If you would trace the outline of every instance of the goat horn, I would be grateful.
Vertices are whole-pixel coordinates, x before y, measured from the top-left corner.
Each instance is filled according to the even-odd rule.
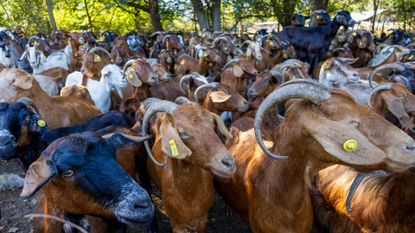
[[[38,114],[40,113],[40,112],[36,104],[29,98],[25,97],[22,97],[18,99],[17,102],[25,104],[27,106],[32,107],[34,111]]]
[[[317,81],[313,80],[301,79],[296,79],[298,80],[293,80],[283,83],[278,87],[281,87],[296,84],[305,84],[314,85],[319,87],[328,91],[330,91],[330,88],[323,84]]]
[[[371,103],[372,102],[372,98],[379,92],[385,90],[390,90],[392,87],[392,83],[384,83],[377,86],[377,87],[372,90],[369,96],[368,101],[368,105],[370,108],[370,109],[374,110],[374,109]]]
[[[204,84],[198,87],[194,93],[194,100],[197,104],[198,102],[198,96],[200,91],[203,90],[203,94],[205,95],[206,89],[211,88],[215,88],[217,87],[219,83],[215,82],[210,83]]]
[[[163,37],[162,44],[164,45],[166,38],[172,37],[174,35],[166,35]]]
[[[26,56],[28,52],[27,48],[23,53],[19,59],[19,61],[22,61]]]
[[[375,74],[376,74],[380,71],[386,69],[395,69],[399,71],[403,71],[407,68],[401,63],[393,63],[391,64],[387,64],[380,66],[375,69],[369,74],[369,79],[368,77],[370,87],[373,88],[374,88],[373,82],[373,78]]]
[[[227,63],[226,64],[222,69],[223,70],[224,70],[228,67],[227,66],[234,62],[239,62],[239,58],[234,58],[236,59],[232,59]]]
[[[193,102],[191,101],[186,97],[182,96],[180,96],[176,98],[174,102],[179,105],[185,104],[189,104]]]
[[[246,44],[247,44],[252,47],[254,47],[253,43],[254,44],[255,43],[249,40],[247,40],[243,42],[240,47],[242,47]]]
[[[274,159],[279,160],[284,160],[289,158],[287,156],[277,155],[271,152],[265,145],[263,141],[261,133],[261,129],[263,118],[268,109],[272,106],[276,104],[282,103],[287,100],[293,98],[300,98],[308,100],[317,105],[318,105],[323,101],[328,100],[331,96],[329,91],[325,88],[321,88],[317,81],[306,80],[310,83],[298,83],[294,81],[285,82],[285,85],[276,89],[268,96],[264,100],[259,107],[256,114],[254,124],[254,130],[257,142],[266,155]]]
[[[184,86],[185,82],[189,81],[192,77],[198,81],[203,82],[205,84],[206,84],[208,83],[207,79],[203,76],[196,72],[192,72],[191,74],[184,75],[180,80],[179,84],[179,88],[182,92],[186,94],[185,89],[184,91]],[[197,77],[194,77],[195,76]]]
[[[28,43],[30,46],[30,42],[34,39],[39,40],[37,39],[41,39],[37,36],[33,36],[29,38]]]
[[[147,133],[149,121],[153,115],[159,112],[165,112],[169,114],[173,111],[179,106],[173,102],[162,100],[159,101],[151,103],[148,108],[144,115],[143,119],[142,128],[142,133],[143,137],[147,137],[148,135]],[[153,162],[157,165],[161,167],[165,167],[166,163],[161,163],[157,161],[153,155],[148,141],[145,141],[144,144],[148,155]]]
[[[228,38],[223,36],[219,36],[221,37],[217,37],[212,43],[214,46],[216,42],[220,40],[224,40],[228,41]]]
[[[132,59],[128,61],[127,61],[124,66],[123,69],[123,73],[125,76],[125,72],[128,67],[136,60]]]
[[[110,54],[106,49],[99,47],[95,47],[91,49],[87,52],[90,53],[94,53],[99,50],[102,51],[107,55],[108,55],[109,58],[112,58]]]
[[[155,35],[163,34],[163,32],[158,31],[156,32],[155,32],[149,36],[150,38],[154,36]]]

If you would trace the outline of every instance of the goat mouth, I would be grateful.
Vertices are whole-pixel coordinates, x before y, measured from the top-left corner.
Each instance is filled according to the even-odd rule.
[[[115,211],[115,215],[117,219],[121,222],[131,226],[145,227],[149,225],[153,219],[155,210],[153,205],[152,205],[148,208],[137,211],[137,210],[131,212],[131,214],[122,213],[121,211]]]
[[[234,167],[231,169],[224,169],[226,170],[220,169],[216,169],[215,167],[211,166],[210,169],[213,174],[213,175],[217,176],[221,178],[228,178],[232,177],[236,170],[236,167]]]

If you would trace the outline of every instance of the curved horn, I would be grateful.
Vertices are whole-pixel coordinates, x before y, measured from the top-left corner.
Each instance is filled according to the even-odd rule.
[[[143,118],[142,129],[142,133],[143,137],[147,137],[149,135],[147,134],[148,126],[149,122],[152,116],[159,112],[165,112],[170,114],[173,111],[179,106],[173,102],[162,100],[156,102],[152,102],[145,113]],[[148,155],[153,162],[157,165],[161,167],[165,167],[166,163],[161,163],[156,160],[153,155],[148,141],[145,141],[144,144]]]
[[[208,82],[207,79],[203,76],[196,72],[191,72],[193,73],[185,75],[180,79],[179,86],[180,91],[181,91],[186,94],[185,89],[184,91],[185,87],[183,84],[185,84],[185,82],[189,81],[192,77],[197,80],[205,84],[209,83]],[[197,77],[194,77],[195,76]]]
[[[21,61],[27,56],[28,50],[26,49],[23,53],[19,59],[19,61]]]
[[[127,61],[124,66],[123,69],[123,73],[125,76],[125,72],[128,67],[136,60],[133,59],[128,61]]]
[[[321,88],[317,81],[306,80],[311,83],[297,83],[293,81],[285,82],[285,85],[276,89],[268,96],[264,100],[259,107],[256,114],[254,124],[254,130],[256,139],[259,145],[266,155],[274,159],[279,160],[284,160],[289,158],[287,156],[277,155],[268,150],[263,141],[261,133],[261,129],[263,118],[268,109],[274,105],[282,103],[289,99],[294,98],[300,98],[308,100],[317,105],[318,105],[323,101],[328,100],[331,96],[329,91],[327,89]]]
[[[370,108],[370,109],[374,110],[374,109],[371,103],[372,102],[372,98],[379,92],[385,90],[390,90],[392,87],[392,83],[384,83],[379,85],[371,91],[371,92],[368,99],[368,105]]]
[[[227,64],[226,62],[226,65],[221,69],[224,70],[228,67],[227,66],[234,62],[238,62],[239,60],[239,58],[234,58],[236,59],[231,59],[230,62],[229,60]]]
[[[198,87],[194,93],[194,100],[197,104],[198,100],[198,95],[201,90],[204,90],[203,93],[207,92],[205,90],[205,89],[210,88],[215,88],[217,87],[219,83],[215,82],[210,83],[204,84]]]
[[[22,97],[18,99],[17,102],[25,104],[27,106],[32,107],[34,111],[38,114],[40,113],[38,108],[36,104],[29,98],[25,97]]]
[[[193,102],[191,101],[186,97],[182,96],[180,96],[176,98],[174,102],[179,105],[185,104],[189,104]]]
[[[166,38],[172,37],[174,35],[165,35],[162,41],[163,46],[164,45]]]
[[[240,47],[242,47],[246,44],[248,44],[248,46],[254,47],[255,46],[253,41],[247,40],[243,42]]]
[[[28,45],[30,45],[30,42],[34,39],[39,40],[37,39],[41,39],[37,36],[31,36],[28,41]]]
[[[91,49],[87,52],[90,53],[94,53],[99,50],[99,51],[103,51],[106,55],[108,55],[109,58],[112,58],[110,53],[105,49],[100,47],[95,47]]]
[[[395,69],[399,71],[403,71],[407,68],[401,63],[393,63],[391,64],[387,64],[380,66],[375,69],[370,73],[368,78],[370,87],[374,88],[373,82],[373,78],[375,74],[376,74],[380,71],[386,69]]]
[[[215,38],[215,39],[212,43],[214,46],[216,42],[220,40],[225,40],[229,42],[227,37],[223,36],[222,36]]]
[[[158,31],[156,32],[155,32],[148,37],[151,37],[149,38],[154,37],[154,35],[164,34],[163,33],[163,32]]]

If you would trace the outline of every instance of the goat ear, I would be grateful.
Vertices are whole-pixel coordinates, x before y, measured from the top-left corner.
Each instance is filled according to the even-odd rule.
[[[339,121],[333,121],[323,117],[318,117],[305,124],[304,126],[307,132],[320,144],[324,151],[349,165],[365,165],[376,164],[381,162],[387,157],[381,149],[374,145],[352,125],[347,122]]]
[[[41,159],[31,164],[27,172],[25,177],[23,189],[20,195],[23,198],[29,198],[32,196],[44,185],[52,178],[57,175],[56,167],[52,165],[52,162],[46,159]]]
[[[100,62],[101,61],[101,57],[98,55],[94,55],[94,57],[93,61],[96,62]]]
[[[22,89],[29,89],[33,86],[32,81],[33,83],[32,78],[28,75],[17,76],[16,78],[12,85],[16,87],[18,87]]]
[[[249,57],[252,55],[252,51],[251,48],[248,47],[246,52],[246,56]]]
[[[209,96],[213,103],[221,103],[225,102],[231,98],[231,95],[229,95],[226,93],[222,91],[211,91],[209,94]]]
[[[135,87],[140,87],[142,84],[141,80],[140,80],[135,71],[133,68],[129,68],[131,69],[127,69],[127,71],[125,73],[126,79],[128,83]]]
[[[233,67],[233,75],[236,77],[241,77],[244,73],[244,72],[240,65],[239,64],[235,64]]]
[[[387,107],[387,108],[398,120],[403,127],[410,129],[414,128],[414,125],[410,117],[407,113],[402,103],[399,98],[391,94],[381,93],[380,94],[380,95],[385,103]]]
[[[184,144],[178,133],[176,129],[171,123],[171,122],[167,120],[163,120],[159,127],[161,138],[162,147],[162,151],[168,156],[175,159],[183,159],[191,155],[192,151]]]

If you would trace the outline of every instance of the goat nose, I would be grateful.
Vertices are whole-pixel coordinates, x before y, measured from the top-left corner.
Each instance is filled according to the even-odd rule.
[[[227,167],[232,168],[235,166],[235,162],[234,162],[233,158],[224,158],[226,159],[222,159],[221,162],[221,163]]]
[[[1,135],[0,138],[0,146],[3,147],[9,146],[13,144],[14,138],[12,135]]]

